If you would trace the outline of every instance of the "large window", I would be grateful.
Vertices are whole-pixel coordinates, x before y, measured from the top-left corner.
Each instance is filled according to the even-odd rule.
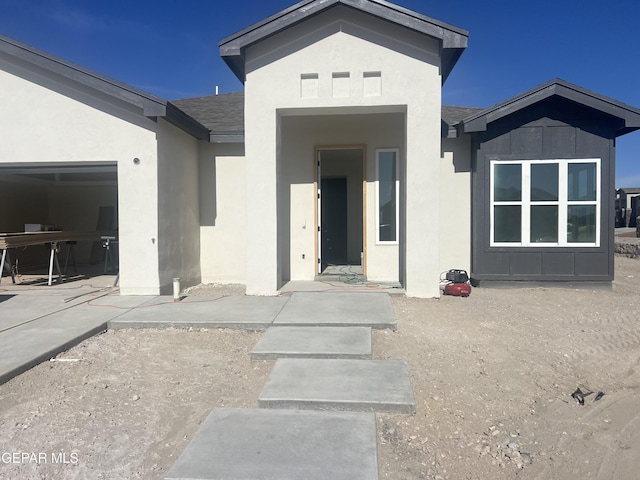
[[[491,246],[599,246],[600,218],[600,160],[596,159],[572,160],[491,161]]]
[[[376,213],[377,235],[377,243],[382,244],[397,244],[399,233],[399,149],[380,149],[376,151],[377,179],[376,183],[377,205]]]

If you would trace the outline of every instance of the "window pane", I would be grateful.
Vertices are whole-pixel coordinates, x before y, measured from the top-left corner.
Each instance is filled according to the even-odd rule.
[[[520,201],[522,198],[521,189],[522,191],[522,168],[520,164],[494,164],[494,201],[498,202],[503,201]]]
[[[595,201],[597,188],[596,183],[596,163],[568,163],[568,201]]]
[[[396,152],[378,152],[379,183],[378,187],[379,215],[379,241],[396,241],[396,224],[397,220],[396,215],[397,210],[396,199]]]
[[[531,201],[558,201],[558,164],[556,163],[545,164],[533,163],[531,166]]]
[[[568,205],[567,232],[567,239],[569,243],[596,243],[596,205]]]
[[[517,205],[498,205],[494,207],[494,242],[521,242],[521,207]]]
[[[558,206],[554,205],[533,205],[531,209],[530,240],[533,243],[554,243],[558,241]]]

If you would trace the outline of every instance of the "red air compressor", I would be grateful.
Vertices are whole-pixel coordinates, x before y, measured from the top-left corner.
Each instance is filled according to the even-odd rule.
[[[449,295],[467,297],[471,294],[471,287],[469,283],[469,278],[467,272],[463,270],[452,269],[446,273],[446,280],[447,282],[444,288],[445,295]]]

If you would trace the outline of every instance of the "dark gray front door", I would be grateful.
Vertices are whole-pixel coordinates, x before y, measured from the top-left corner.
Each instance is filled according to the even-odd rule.
[[[347,265],[347,177],[343,178],[321,178],[321,185],[322,198],[321,209],[321,256],[323,268],[329,265]]]

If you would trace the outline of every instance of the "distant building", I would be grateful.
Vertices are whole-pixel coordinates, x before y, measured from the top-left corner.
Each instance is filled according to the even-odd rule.
[[[637,199],[640,197],[640,187],[635,187],[631,188],[620,188],[616,190],[616,201],[615,205],[616,209],[616,227],[636,227],[636,218],[640,213],[640,200]]]

